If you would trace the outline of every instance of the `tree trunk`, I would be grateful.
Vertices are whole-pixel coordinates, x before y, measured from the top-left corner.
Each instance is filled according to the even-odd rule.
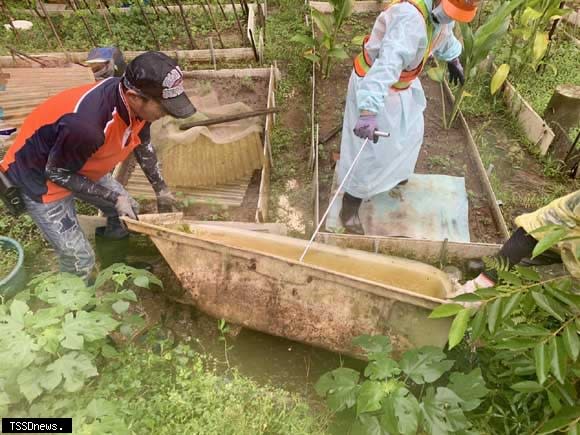
[[[562,160],[566,160],[570,153],[570,141],[567,136],[570,129],[577,127],[580,123],[580,86],[566,84],[558,86],[552,96],[544,113],[544,119],[553,130],[556,136],[551,147],[551,152],[555,158]]]

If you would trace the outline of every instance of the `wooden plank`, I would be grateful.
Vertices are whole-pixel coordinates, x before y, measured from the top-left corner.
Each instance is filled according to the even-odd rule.
[[[216,60],[222,62],[251,61],[254,57],[254,53],[252,48],[242,47],[244,48],[235,48],[217,49],[213,50]],[[180,50],[162,51],[162,52],[178,61],[186,60],[191,62],[208,63],[212,61],[212,51],[208,49],[201,49],[199,50]],[[40,60],[79,63],[86,61],[87,52],[73,52],[63,53],[54,52],[50,53],[35,53],[30,56]],[[13,68],[24,67],[30,67],[31,62],[18,59],[14,60],[11,56],[0,56],[0,67],[9,67]],[[146,51],[124,51],[125,60],[130,60]]]
[[[271,145],[271,133],[274,123],[274,115],[270,113],[267,117],[264,129],[263,167],[261,173],[258,201],[255,218],[256,222],[264,222],[268,219],[269,203],[270,179],[270,169],[272,160]],[[275,100],[274,91],[276,84],[276,75],[274,66],[270,66],[270,76],[268,89],[267,108],[275,107]]]
[[[446,257],[448,262],[454,264],[461,264],[471,259],[478,259],[497,254],[501,248],[500,244],[467,243],[421,240],[405,238],[372,236],[359,236],[322,232],[317,235],[317,241],[323,243],[346,248],[350,248],[414,259],[430,264],[439,264],[442,257]]]
[[[90,69],[76,65],[71,67],[59,68],[2,68],[3,74],[7,75],[5,92],[0,92],[0,106],[4,110],[2,121],[6,126],[20,128],[25,119],[36,107],[47,99],[69,88],[87,84],[94,83],[94,77]],[[16,135],[3,142],[3,146],[10,146]]]
[[[489,206],[497,228],[500,232],[503,238],[507,240],[510,235],[502,213],[500,209],[494,192],[480,156],[478,148],[473,138],[470,128],[461,111],[459,111],[458,116],[463,127],[467,139],[468,151],[476,169],[478,177],[482,184],[487,197]],[[453,95],[446,81],[443,81],[448,98],[453,102]]]
[[[64,9],[67,7],[63,5],[51,5],[45,4],[48,15],[70,15],[74,13],[74,11],[70,9]],[[34,12],[29,9],[13,9],[13,13],[17,16],[34,14]],[[190,5],[184,4],[183,7],[184,11],[201,11],[201,7],[198,5]],[[127,14],[135,12],[130,8],[125,7],[123,8],[116,8],[115,13]],[[172,14],[179,13],[179,6],[169,5],[167,7]],[[107,9],[91,9],[91,11],[103,15],[108,14]],[[233,12],[231,4],[222,5],[225,12],[228,13]],[[154,10],[149,6],[142,6],[146,13],[155,14]],[[157,12],[163,14],[168,14],[167,10],[163,7],[157,6]],[[241,6],[240,4],[236,4],[236,9],[240,10]],[[55,9],[54,6],[62,6]],[[79,9],[79,11],[83,11],[86,9]]]
[[[517,118],[519,124],[523,129],[527,139],[538,147],[541,155],[545,155],[554,139],[555,135],[553,131],[543,119],[522,96],[507,79],[503,86],[503,97],[511,114]],[[489,60],[488,65],[491,74],[495,74],[497,67]]]

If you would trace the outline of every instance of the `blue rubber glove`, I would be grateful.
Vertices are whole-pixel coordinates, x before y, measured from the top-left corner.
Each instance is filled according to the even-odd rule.
[[[448,67],[449,75],[449,80],[451,84],[457,85],[459,82],[462,86],[464,84],[465,80],[464,72],[459,57],[458,57],[447,63]]]
[[[365,139],[367,138],[375,143],[378,141],[378,137],[374,135],[377,128],[377,123],[376,114],[366,114],[360,116],[353,130],[354,134],[360,138]]]

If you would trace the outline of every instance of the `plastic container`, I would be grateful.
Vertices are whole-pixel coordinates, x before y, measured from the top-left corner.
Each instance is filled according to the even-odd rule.
[[[5,252],[10,251],[16,251],[18,254],[18,258],[16,264],[8,274],[0,277],[0,295],[5,298],[11,298],[20,291],[24,289],[26,281],[26,272],[23,266],[24,258],[24,252],[22,247],[19,242],[11,238],[0,236],[0,255],[4,255]]]

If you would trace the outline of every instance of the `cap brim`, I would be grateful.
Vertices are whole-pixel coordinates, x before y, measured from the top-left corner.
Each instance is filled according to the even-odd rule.
[[[161,104],[168,113],[170,115],[176,118],[187,118],[191,116],[196,113],[196,109],[191,102],[186,94],[182,92],[182,94],[176,97],[169,99],[161,99],[160,102]]]
[[[88,59],[84,62],[87,63],[105,63],[113,59],[98,58],[94,58],[96,59]]]
[[[474,8],[469,10],[461,9],[456,6],[449,1],[443,1],[442,3],[443,9],[446,15],[456,21],[460,22],[467,23],[471,22],[474,18],[478,8]]]

